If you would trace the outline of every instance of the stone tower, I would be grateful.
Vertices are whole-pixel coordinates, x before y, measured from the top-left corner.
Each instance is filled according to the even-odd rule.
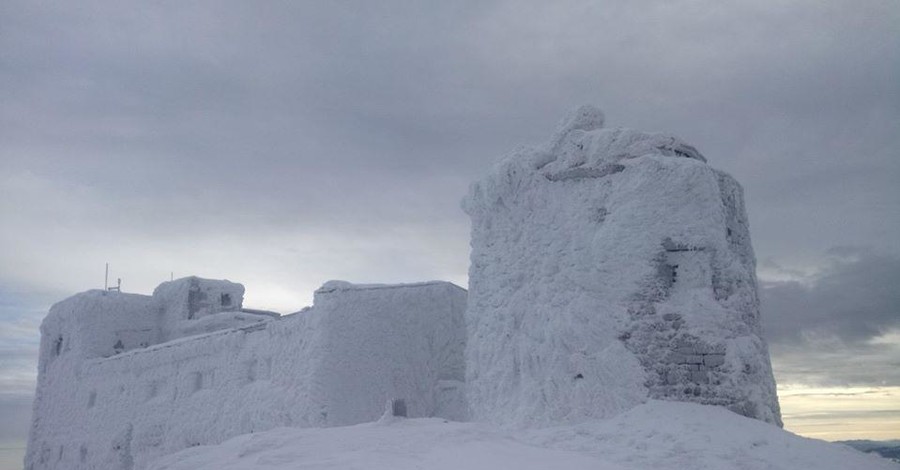
[[[650,398],[721,405],[743,415],[781,425],[781,419],[767,347],[761,335],[755,267],[741,187],[732,177],[709,166],[696,149],[674,137],[618,128],[604,128],[601,110],[586,106],[574,112],[545,146],[517,151],[498,164],[489,175],[472,185],[462,205],[472,220],[470,287],[467,314],[467,394],[473,419],[524,425],[561,423],[614,415]]]

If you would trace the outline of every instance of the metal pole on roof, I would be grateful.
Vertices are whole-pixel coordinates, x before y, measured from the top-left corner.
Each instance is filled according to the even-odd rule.
[[[108,268],[109,266],[108,261],[105,266],[105,270],[104,289],[105,291],[108,290]]]

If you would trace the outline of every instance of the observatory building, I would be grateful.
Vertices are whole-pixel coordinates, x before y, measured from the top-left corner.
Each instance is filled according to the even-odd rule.
[[[281,426],[314,427],[339,426],[377,420],[390,400],[402,398],[407,416],[484,421],[510,426],[545,426],[612,417],[652,398],[722,406],[742,415],[782,425],[767,346],[761,336],[755,264],[741,187],[732,177],[711,167],[696,149],[675,137],[605,126],[602,112],[586,105],[567,118],[546,144],[510,154],[470,188],[462,206],[472,219],[469,291],[446,282],[366,286],[331,280],[316,291],[314,305],[287,317],[243,308],[242,285],[192,277],[163,283],[149,296],[97,290],[78,294],[53,306],[42,324],[38,383],[26,461],[27,470],[66,469],[141,470],[158,457],[192,446],[219,443],[231,437]]]

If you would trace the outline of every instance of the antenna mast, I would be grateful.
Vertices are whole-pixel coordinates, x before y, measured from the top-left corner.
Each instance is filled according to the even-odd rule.
[[[109,263],[107,262],[105,267],[105,271],[104,290],[107,291],[112,291],[121,292],[121,278],[117,278],[117,285],[114,287],[109,287],[108,282],[109,267]]]

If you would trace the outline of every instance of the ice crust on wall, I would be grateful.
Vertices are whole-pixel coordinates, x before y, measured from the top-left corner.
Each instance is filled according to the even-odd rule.
[[[137,348],[142,348],[186,336],[270,320],[272,317],[265,312],[242,309],[244,289],[242,285],[224,280],[210,280],[191,276],[161,284],[151,296],[122,293],[118,295],[100,290],[93,290],[68,298],[54,305],[41,327],[42,342],[52,342],[54,349],[69,351],[80,357],[107,357]],[[48,355],[46,359],[51,361],[53,356]]]
[[[239,311],[243,287],[233,283],[189,278],[162,285],[150,296],[98,291],[84,292],[54,305],[43,323],[39,378],[25,469],[144,469],[154,458],[192,446],[217,443],[237,435],[284,426],[336,426],[372,421],[381,416],[387,399],[404,398],[409,416],[464,419],[463,394],[465,329],[463,323],[466,291],[445,281],[400,285],[356,285],[331,281],[316,292],[313,307],[278,320]],[[111,347],[127,328],[147,334],[125,353]],[[231,311],[221,311],[222,294],[233,293]],[[184,337],[192,328],[204,333]],[[214,299],[219,306],[204,305]],[[190,292],[206,292],[204,298]]]
[[[603,113],[586,105],[567,118],[545,146],[517,151],[499,163],[486,177],[472,185],[462,207],[472,218],[469,304],[467,311],[467,396],[473,419],[530,426],[611,417],[651,398],[721,405],[744,415],[780,425],[780,415],[767,347],[761,337],[755,266],[740,184],[728,175],[709,166],[700,152],[675,137],[626,129],[603,128]]]
[[[54,305],[43,323],[38,382],[26,469],[141,469],[161,455],[279,426],[310,427],[340,426],[377,420],[390,399],[404,399],[407,416],[486,421],[515,426],[557,425],[620,415],[651,399],[719,405],[746,416],[781,425],[780,413],[766,344],[761,337],[754,258],[740,184],[726,174],[712,168],[695,148],[672,136],[603,127],[604,115],[594,107],[582,107],[565,120],[546,145],[513,153],[471,188],[462,205],[472,219],[470,292],[446,282],[388,285],[329,281],[316,291],[314,306],[287,317],[243,308],[243,285],[191,277],[161,284],[151,296],[88,290]]]
[[[161,341],[168,341],[176,338],[239,325],[240,321],[248,319],[242,309],[244,286],[225,280],[209,280],[196,277],[190,277],[176,281],[164,282],[154,290],[153,295],[164,306],[165,310],[161,318]]]

